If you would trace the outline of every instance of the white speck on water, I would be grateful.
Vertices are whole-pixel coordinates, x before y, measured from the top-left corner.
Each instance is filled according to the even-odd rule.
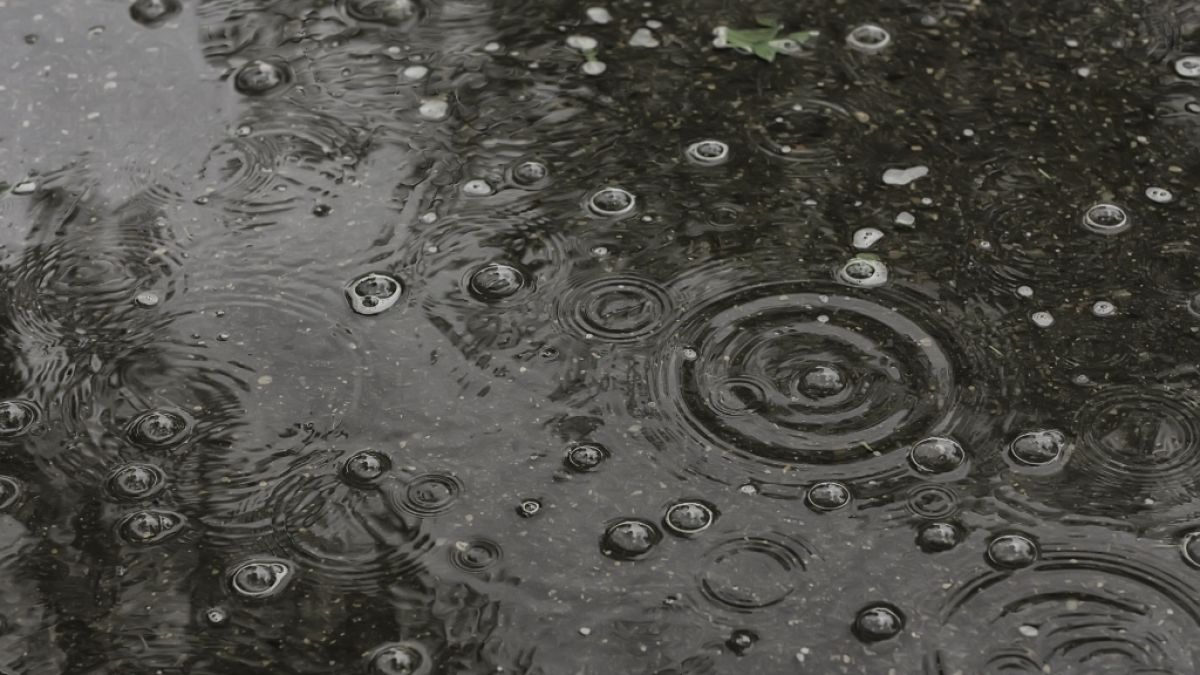
[[[411,80],[418,80],[423,78],[427,75],[429,71],[428,67],[421,65],[412,65],[403,69],[402,74],[404,78]]]
[[[1022,297],[1027,298],[1033,297],[1034,291],[1032,287],[1026,285],[1022,285],[1017,288],[1017,294]]]
[[[746,484],[739,487],[739,492],[745,495],[756,495],[758,492],[757,488],[751,484]]]
[[[646,21],[645,24],[648,28],[656,30],[663,28],[663,22],[656,20],[652,19]]]
[[[682,357],[687,360],[694,360],[698,357],[698,353],[695,349],[688,347],[689,348],[684,348],[681,352]]]
[[[1032,313],[1031,318],[1034,324],[1042,328],[1046,328],[1052,326],[1055,320],[1051,313],[1044,311]]]
[[[588,75],[595,76],[603,74],[606,70],[607,66],[603,61],[597,60],[590,60],[581,65],[582,72]]]
[[[974,136],[976,132],[972,129],[968,128],[961,131],[962,135],[969,138]]]
[[[1174,68],[1177,74],[1186,78],[1195,78],[1200,77],[1200,56],[1185,56],[1175,61]]]
[[[1066,46],[1071,47],[1069,48],[1074,48],[1078,47],[1080,43],[1077,39],[1071,38],[1067,38],[1065,41]]]
[[[463,184],[462,191],[466,194],[472,196],[486,196],[492,194],[493,190],[492,186],[486,181],[482,179],[472,179]]]
[[[160,299],[157,293],[152,291],[145,291],[135,295],[135,303],[143,307],[153,307],[159,303]]]
[[[1164,188],[1156,187],[1148,187],[1145,191],[1146,197],[1152,201],[1158,203],[1163,204],[1172,202],[1174,199],[1173,193]]]
[[[483,50],[489,53],[494,53],[500,51],[502,47],[500,43],[492,41],[484,45]]]
[[[23,195],[30,194],[36,191],[38,185],[33,181],[26,181],[19,183],[12,187],[11,192],[16,195]]]
[[[883,182],[888,185],[904,186],[929,174],[929,168],[921,164],[905,169],[889,169],[884,172],[883,177]]]
[[[854,248],[861,250],[870,249],[884,237],[884,233],[880,230],[875,228],[861,228],[854,233],[852,241]]]
[[[915,216],[910,212],[904,211],[897,214],[895,221],[896,224],[904,226],[910,226],[914,225],[916,221]]]
[[[578,630],[579,634],[583,636],[588,636],[592,633],[592,629],[585,627],[580,627]]]
[[[629,40],[629,45],[634,47],[653,48],[660,46],[659,41],[648,28],[638,28]]]
[[[598,47],[598,43],[596,39],[589,36],[581,35],[572,35],[566,38],[566,45],[577,50],[585,52],[594,50]]]
[[[590,21],[599,24],[607,24],[611,22],[613,18],[609,11],[603,7],[591,7],[586,10],[586,15]]]
[[[442,120],[447,116],[448,110],[448,103],[444,99],[438,98],[432,98],[428,99],[424,99],[419,108],[419,114],[426,119],[435,120]]]
[[[1076,74],[1081,77],[1085,78],[1089,77],[1091,73],[1091,69],[1087,66],[1083,66],[1076,69]]]
[[[436,212],[429,211],[421,215],[420,220],[424,223],[431,223],[436,222],[438,217]]]
[[[1037,627],[1028,624],[1024,624],[1019,626],[1018,630],[1023,636],[1028,637],[1036,637],[1039,635],[1039,631]]]
[[[1094,303],[1092,307],[1092,312],[1095,316],[1102,317],[1113,316],[1116,312],[1116,306],[1111,302],[1105,300],[1101,300]]]

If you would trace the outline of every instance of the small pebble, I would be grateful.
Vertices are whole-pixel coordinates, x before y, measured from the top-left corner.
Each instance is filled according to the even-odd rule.
[[[603,7],[591,7],[586,10],[586,14],[589,20],[598,24],[607,24],[611,22],[613,18],[608,10]]]
[[[884,233],[880,230],[875,228],[863,228],[856,231],[853,236],[853,245],[856,249],[863,250],[870,249],[884,237]]]
[[[1039,327],[1046,328],[1052,325],[1055,321],[1053,316],[1048,312],[1044,311],[1040,311],[1032,314],[1031,318],[1035,325]]]
[[[905,169],[889,169],[884,172],[883,177],[883,182],[888,185],[905,186],[929,174],[929,168],[921,164]]]

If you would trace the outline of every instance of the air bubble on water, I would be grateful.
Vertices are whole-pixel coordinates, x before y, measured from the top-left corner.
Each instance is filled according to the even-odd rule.
[[[904,626],[904,617],[899,609],[883,603],[869,606],[861,610],[855,618],[853,633],[862,641],[871,642],[886,640],[894,637],[902,631]]]
[[[473,179],[464,183],[462,187],[463,193],[469,196],[487,196],[493,194],[493,188],[486,180],[480,179]]]
[[[345,288],[345,294],[354,312],[363,315],[377,315],[394,306],[403,294],[404,287],[398,279],[390,275],[379,273],[368,273],[351,281]]]
[[[917,538],[917,546],[926,553],[944,552],[953,548],[961,541],[962,534],[958,527],[951,523],[945,522],[932,522],[924,524],[918,531]]]
[[[703,166],[715,166],[725,163],[729,156],[729,146],[720,140],[707,139],[690,144],[686,149],[686,156],[692,163]]]
[[[468,293],[478,300],[485,302],[497,302],[511,297],[528,287],[529,281],[525,273],[515,266],[504,263],[488,263],[470,272],[466,284]]]
[[[404,78],[411,80],[419,80],[425,77],[429,72],[428,66],[420,65],[411,65],[403,69],[402,74]]]
[[[25,434],[40,417],[40,410],[33,402],[21,399],[0,401],[0,438],[11,438]]]
[[[1045,465],[1060,459],[1066,446],[1066,436],[1061,431],[1050,429],[1025,432],[1019,435],[1010,443],[1008,448],[1010,456],[1020,464],[1035,466]]]
[[[254,60],[247,63],[240,68],[234,77],[235,90],[245,95],[252,96],[263,95],[273,91],[291,82],[291,72],[287,65],[273,60]]]
[[[160,300],[159,295],[153,291],[145,291],[137,294],[134,299],[136,304],[143,307],[152,307],[158,304]]]
[[[494,53],[499,52],[502,48],[501,44],[495,41],[486,43],[483,47],[483,50],[488,53]]]
[[[915,224],[916,220],[915,216],[911,212],[903,211],[898,214],[895,218],[895,224],[903,226],[911,226]]]
[[[36,182],[32,181],[23,181],[13,186],[10,190],[11,193],[15,195],[26,195],[34,193],[37,189],[38,186]]]
[[[572,446],[568,449],[564,458],[564,463],[567,468],[577,472],[589,472],[595,470],[612,455],[605,446],[597,443],[581,443]]]
[[[865,257],[854,257],[840,268],[837,273],[838,280],[849,285],[869,288],[880,286],[886,283],[888,279],[888,271],[886,265],[878,259]]]
[[[619,560],[633,560],[646,556],[661,539],[662,535],[652,523],[640,519],[632,518],[618,521],[607,528],[601,540],[601,550],[604,555]]]
[[[685,501],[674,504],[667,510],[663,522],[666,528],[676,534],[687,536],[699,534],[710,527],[716,518],[716,511],[711,505],[700,501]]]
[[[1195,114],[1200,114],[1200,102],[1194,101],[1190,101],[1184,105],[1185,111]]]
[[[847,380],[845,374],[836,366],[832,364],[818,364],[804,371],[797,380],[797,389],[809,399],[824,399],[841,393],[847,387]],[[823,323],[829,321],[827,316]]]
[[[105,485],[110,495],[116,499],[123,500],[135,500],[146,499],[155,495],[165,487],[166,477],[164,472],[156,465],[141,463],[132,463],[117,467],[108,475]]]
[[[1083,219],[1084,226],[1089,230],[1100,234],[1109,235],[1117,234],[1126,231],[1130,226],[1130,221],[1125,211],[1120,207],[1113,204],[1102,203],[1091,206],[1085,213]]]
[[[1182,77],[1189,78],[1196,78],[1200,77],[1200,56],[1185,56],[1175,60],[1174,67],[1176,73]]]
[[[929,171],[929,167],[922,165],[917,165],[912,167],[902,169],[898,168],[887,169],[884,173],[882,179],[885,184],[896,186],[904,186],[928,175]]]
[[[524,160],[515,165],[511,170],[511,175],[513,182],[524,187],[535,186],[545,181],[549,175],[549,169],[544,163],[533,160]]]
[[[811,486],[806,493],[805,502],[811,509],[821,512],[831,511],[840,509],[850,504],[851,496],[849,488],[844,484],[833,481],[826,481]]]
[[[884,233],[878,229],[869,227],[860,229],[854,232],[852,242],[854,248],[861,250],[866,250],[871,248],[884,237]]]
[[[909,452],[909,461],[919,472],[935,474],[953,471],[962,465],[966,460],[966,454],[961,445],[953,439],[942,437],[931,437],[920,441],[913,445]]]
[[[0,512],[3,512],[20,500],[24,493],[23,483],[18,479],[8,476],[0,475]]]
[[[187,520],[183,515],[170,511],[156,509],[139,511],[128,515],[121,519],[117,526],[117,532],[122,539],[130,544],[141,545],[147,545],[161,542],[179,533],[186,525]]]
[[[422,646],[417,643],[408,641],[387,644],[377,648],[367,657],[367,670],[370,675],[426,675],[431,671],[432,665],[430,658]]]
[[[681,355],[685,360],[692,361],[698,357],[698,353],[694,348],[686,347],[681,350]],[[1196,297],[1200,298],[1200,296]]]
[[[347,482],[362,486],[368,486],[379,480],[391,467],[391,459],[378,451],[364,450],[351,455],[346,461],[342,468],[342,475]]]
[[[995,566],[1006,569],[1017,569],[1029,566],[1035,562],[1039,555],[1039,550],[1035,541],[1030,537],[1023,534],[1012,533],[998,536],[992,539],[987,546],[986,559]]]
[[[742,656],[748,652],[759,639],[758,635],[752,631],[744,629],[735,629],[730,635],[725,644],[728,649],[737,656]]]
[[[1094,315],[1098,317],[1106,317],[1114,315],[1118,309],[1116,307],[1112,302],[1104,300],[1100,300],[1093,303],[1091,310]]]
[[[602,61],[594,59],[584,62],[581,66],[581,70],[584,74],[592,76],[598,76],[604,73],[607,68],[606,64]]]
[[[527,499],[520,502],[516,509],[518,515],[523,518],[530,518],[539,514],[543,507],[541,501],[536,499]]]
[[[607,217],[613,217],[626,215],[633,211],[636,201],[634,195],[620,187],[605,187],[592,194],[588,201],[588,208],[594,214]]]
[[[420,116],[426,119],[436,121],[445,119],[448,113],[448,104],[446,100],[442,98],[427,98],[422,100],[418,110]]]
[[[891,44],[891,37],[889,32],[880,26],[873,24],[864,24],[854,28],[847,34],[846,43],[852,49],[865,53],[877,53]]]
[[[581,35],[571,35],[566,38],[566,45],[581,52],[588,52],[596,50],[598,46],[597,40],[589,36]]]
[[[158,409],[144,412],[133,419],[126,428],[127,437],[136,445],[152,448],[162,448],[181,443],[189,434],[193,425],[192,419],[182,411],[174,409]]]
[[[1052,314],[1046,311],[1040,311],[1032,313],[1031,318],[1032,322],[1039,327],[1044,328],[1050,327],[1054,324],[1055,320]]]
[[[1022,285],[1017,288],[1016,292],[1020,297],[1029,298],[1033,297],[1034,293],[1034,289],[1031,287],[1026,285]]]
[[[153,28],[162,24],[172,17],[179,14],[183,7],[179,0],[135,0],[131,5],[129,10],[131,18],[136,22],[144,26]]]
[[[1148,199],[1156,203],[1162,204],[1171,203],[1174,199],[1174,195],[1168,190],[1164,188],[1151,186],[1153,187],[1146,187],[1145,194]]]
[[[294,568],[290,562],[278,559],[252,559],[239,564],[229,574],[230,589],[237,595],[249,599],[267,598],[279,594],[291,580]]]
[[[656,39],[649,28],[642,27],[635,30],[635,31],[628,41],[628,45],[633,47],[650,48],[656,48],[661,44],[657,38]]]
[[[739,493],[750,496],[757,495],[759,491],[757,487],[753,484],[742,484],[738,489]]]
[[[204,616],[205,620],[210,626],[217,627],[225,625],[229,619],[229,615],[227,610],[220,606],[208,607],[204,612]]]
[[[586,15],[589,20],[598,24],[607,24],[611,22],[613,18],[609,11],[603,7],[589,7],[586,11]]]

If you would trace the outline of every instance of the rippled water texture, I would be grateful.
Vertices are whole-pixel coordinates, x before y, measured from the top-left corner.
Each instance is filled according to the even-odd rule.
[[[1200,4],[1189,0],[601,2],[503,0],[0,0],[0,470],[0,674],[11,675],[645,674],[1194,675],[1200,668]]]

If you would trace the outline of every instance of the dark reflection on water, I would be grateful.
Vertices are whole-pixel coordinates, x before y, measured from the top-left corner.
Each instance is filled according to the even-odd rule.
[[[1192,674],[1200,665],[1200,221],[1195,204],[1200,122],[1200,4],[1185,2],[956,3],[538,3],[521,0],[167,1],[48,3],[8,0],[0,14],[8,73],[0,91],[0,545],[0,672],[27,674],[649,673]],[[713,45],[715,27],[746,28],[768,14],[786,31],[820,30],[802,49],[779,43],[774,63]]]

